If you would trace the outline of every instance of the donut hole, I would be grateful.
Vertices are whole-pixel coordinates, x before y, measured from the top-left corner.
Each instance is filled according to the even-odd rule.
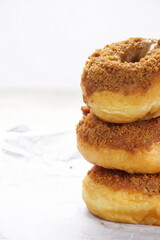
[[[153,49],[156,44],[154,43],[146,43],[143,48],[131,49],[130,49],[127,51],[126,52],[121,58],[121,61],[124,62],[129,62],[133,63],[138,62],[147,55],[147,53]]]

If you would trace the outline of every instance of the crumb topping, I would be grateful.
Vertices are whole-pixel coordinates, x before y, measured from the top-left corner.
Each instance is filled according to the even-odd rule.
[[[84,68],[81,80],[81,85],[85,86],[86,94],[89,96],[96,92],[108,90],[108,91],[117,92],[121,91],[126,95],[135,91],[144,92],[151,86],[153,77],[160,74],[160,40],[139,38],[130,38],[130,39],[120,42],[110,44],[101,49],[97,49],[89,58]]]
[[[150,120],[146,120],[123,124],[118,124],[106,122],[96,117],[92,111],[91,111],[81,120],[77,126],[77,135],[86,142],[91,145],[95,147],[109,147],[115,149],[120,149],[128,151],[134,154],[136,150],[140,148],[149,150],[151,146],[155,143],[160,142],[160,117],[154,118]]]
[[[86,106],[82,106],[81,109],[82,112],[84,116],[87,116],[90,112],[90,108]]]
[[[107,186],[113,189],[118,190],[127,190],[141,192],[145,194],[159,194],[160,192],[160,174],[132,174],[119,170],[112,170],[103,168],[98,166],[94,166],[88,173],[88,176],[96,182]]]

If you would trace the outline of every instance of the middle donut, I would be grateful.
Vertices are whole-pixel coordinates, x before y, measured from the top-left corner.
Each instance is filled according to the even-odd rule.
[[[105,168],[112,169],[118,169],[123,170],[130,173],[148,173],[152,174],[160,172],[160,117],[155,118],[150,120],[144,120],[131,123],[124,124],[120,124],[108,123],[96,117],[92,111],[87,108],[83,108],[84,116],[77,126],[77,145],[80,152],[86,160],[94,164]]]

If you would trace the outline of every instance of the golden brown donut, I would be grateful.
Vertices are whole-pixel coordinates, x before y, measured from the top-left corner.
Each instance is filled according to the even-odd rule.
[[[103,120],[115,123],[126,123],[135,121],[141,119],[149,119],[160,115],[160,40],[139,38],[130,38],[128,40],[108,45],[101,49],[96,50],[89,58],[84,68],[81,80],[81,86],[84,100],[89,107],[91,107],[94,113]]]
[[[126,171],[132,173],[136,172],[139,173],[156,173],[160,172],[160,117],[155,118],[150,120],[143,120],[131,123],[124,124],[120,124],[108,123],[104,121],[97,118],[93,112],[88,113],[87,107],[84,111],[86,115],[82,119],[77,126],[77,145],[80,152],[86,160],[94,164],[105,168],[114,169],[118,169]]]
[[[112,221],[120,222],[137,224],[160,225],[160,174],[148,175],[150,174],[130,174],[122,171],[105,169],[97,166],[94,166],[88,173],[83,182],[83,188],[82,192],[83,198],[87,206],[91,213],[101,218]]]

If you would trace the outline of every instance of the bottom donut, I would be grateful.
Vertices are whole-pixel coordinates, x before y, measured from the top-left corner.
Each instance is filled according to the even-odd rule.
[[[123,171],[117,170],[111,170],[103,168],[98,166],[94,166],[88,173],[84,179],[83,182],[82,196],[90,212],[95,215],[106,220],[117,222],[129,223],[136,224],[160,225],[160,174],[133,174],[127,173]]]

